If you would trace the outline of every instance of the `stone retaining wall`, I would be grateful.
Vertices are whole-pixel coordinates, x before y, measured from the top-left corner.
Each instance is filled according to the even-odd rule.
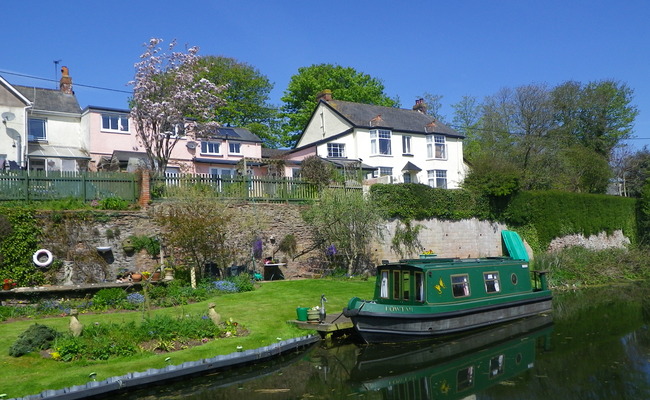
[[[139,271],[152,270],[161,263],[161,259],[153,258],[143,251],[135,254],[126,253],[122,247],[122,241],[132,235],[160,236],[162,230],[151,218],[157,204],[145,211],[98,212],[100,217],[88,218],[82,222],[61,227],[49,222],[52,218],[49,213],[41,215],[45,231],[43,247],[52,250],[57,259],[64,261],[53,274],[58,284],[76,284],[114,281],[117,274],[123,270]],[[251,213],[260,223],[264,257],[274,254],[277,259],[287,259],[287,266],[282,268],[286,278],[309,277],[321,272],[324,263],[317,250],[309,251],[314,246],[309,228],[301,216],[301,211],[308,206],[282,203],[250,203],[236,206],[244,213]],[[471,258],[502,255],[501,231],[508,228],[503,224],[473,219],[454,222],[436,220],[416,221],[422,227],[419,237],[421,243],[426,250],[431,250],[441,257]],[[619,232],[611,236],[603,235],[585,239],[577,235],[555,240],[549,248],[554,249],[569,245],[581,245],[591,248],[621,247],[630,241]],[[383,238],[377,240],[372,248],[371,263],[377,264],[384,260],[396,260],[400,257],[392,251],[390,245],[398,220],[386,221]],[[296,239],[298,257],[291,259],[277,251],[277,245],[286,234],[293,234]],[[241,255],[240,263],[248,262],[250,255],[247,248]],[[110,247],[111,251],[103,253],[98,251],[96,247]],[[262,266],[256,265],[257,270],[261,272]],[[417,257],[416,253],[406,257]]]

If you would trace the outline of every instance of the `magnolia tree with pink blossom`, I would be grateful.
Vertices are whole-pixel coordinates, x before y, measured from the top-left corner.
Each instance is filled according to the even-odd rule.
[[[134,93],[131,102],[131,116],[136,125],[137,137],[145,149],[148,159],[148,167],[153,171],[164,173],[174,148],[182,136],[189,136],[198,139],[208,136],[219,124],[213,120],[215,109],[223,105],[225,101],[218,95],[227,87],[216,85],[206,79],[198,79],[198,47],[188,47],[185,52],[174,51],[177,42],[173,41],[168,46],[169,52],[165,53],[161,48],[162,39],[153,38],[145,45],[146,49],[135,66],[135,79],[128,83],[134,87]]]

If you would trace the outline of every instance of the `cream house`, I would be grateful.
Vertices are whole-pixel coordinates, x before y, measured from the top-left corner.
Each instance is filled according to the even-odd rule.
[[[333,100],[330,91],[324,91],[319,96],[319,102],[306,127],[288,158],[297,161],[314,154],[334,162],[345,162],[356,161],[365,169],[370,168],[373,172],[367,178],[375,178],[377,182],[396,183],[420,183],[439,188],[458,188],[465,177],[466,167],[463,158],[463,142],[464,136],[425,113],[425,106],[422,100],[418,100],[412,110]]]
[[[62,171],[67,172],[74,172],[86,170],[89,158],[80,128],[81,110],[72,89],[72,83],[67,67],[62,67],[62,76],[59,90],[16,85],[12,85],[0,77],[0,115],[2,119],[0,131],[0,165],[5,169],[25,169],[52,172]]]

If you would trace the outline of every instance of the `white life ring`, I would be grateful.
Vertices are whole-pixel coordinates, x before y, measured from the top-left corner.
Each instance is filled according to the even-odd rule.
[[[49,250],[45,249],[41,249],[37,251],[36,251],[33,256],[33,263],[40,267],[45,267],[49,266],[52,262],[53,260],[53,256],[51,252]],[[44,261],[40,261],[40,257],[44,255],[48,258]]]

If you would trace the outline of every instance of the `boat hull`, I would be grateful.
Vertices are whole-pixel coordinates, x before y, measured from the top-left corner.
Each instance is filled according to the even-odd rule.
[[[351,319],[357,332],[366,343],[382,343],[424,339],[426,338],[454,334],[553,311],[551,295],[527,300],[520,300],[502,304],[480,307],[459,311],[440,313],[410,313],[364,311],[364,307],[351,310],[345,309],[343,314]]]

